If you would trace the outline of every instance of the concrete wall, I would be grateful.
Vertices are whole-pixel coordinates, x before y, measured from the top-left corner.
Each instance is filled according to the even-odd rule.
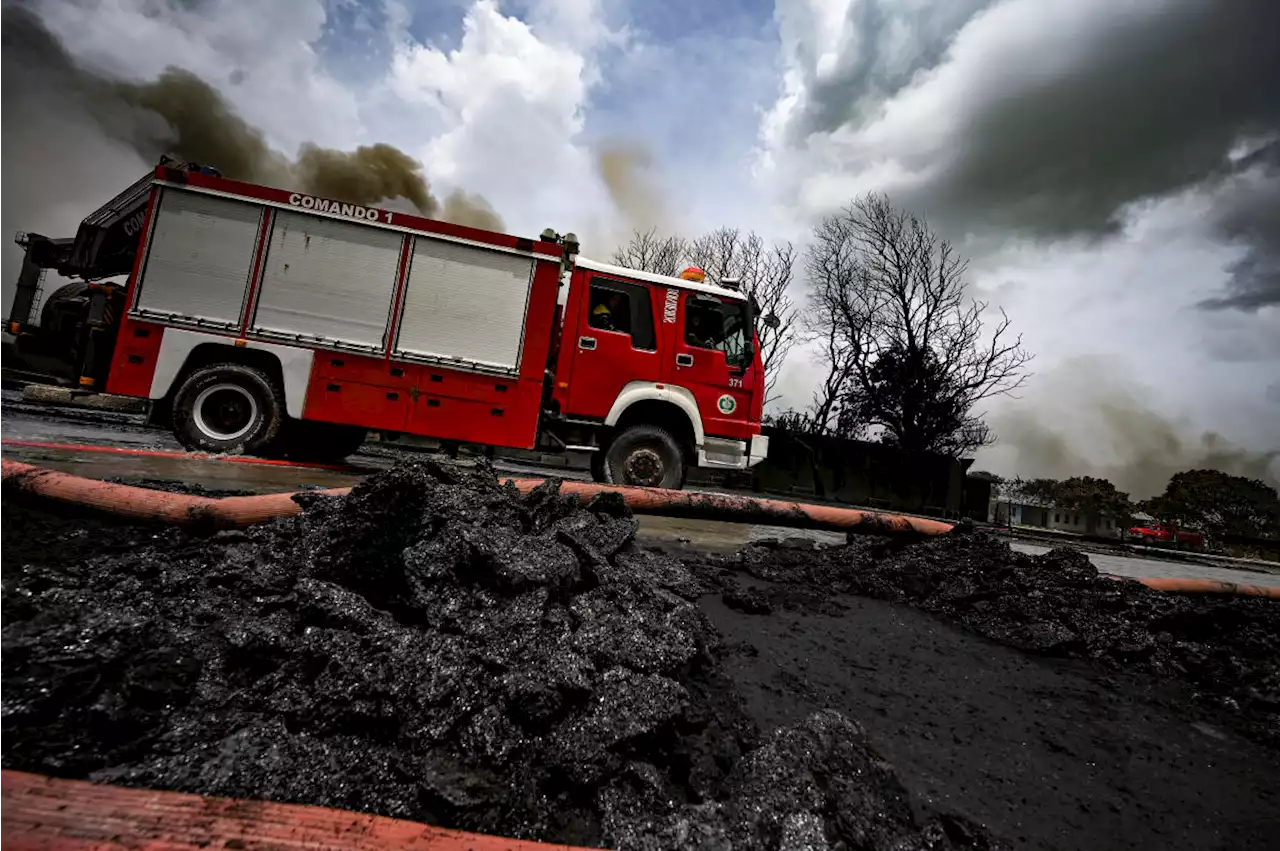
[[[856,505],[958,518],[962,511],[965,483],[964,466],[959,460],[937,455],[908,452],[881,444],[828,437],[800,436],[765,428],[770,440],[769,457],[751,471],[751,488],[759,492],[806,498],[815,498]]]

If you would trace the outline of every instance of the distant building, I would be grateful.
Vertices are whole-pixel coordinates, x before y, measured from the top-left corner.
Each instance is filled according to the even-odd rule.
[[[991,501],[988,522],[1004,526],[1026,526],[1080,534],[1122,537],[1123,525],[1110,518],[1075,510],[1061,509],[1051,504],[1008,500],[996,494]]]

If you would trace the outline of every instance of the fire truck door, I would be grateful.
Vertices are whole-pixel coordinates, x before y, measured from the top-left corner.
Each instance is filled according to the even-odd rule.
[[[748,439],[748,422],[755,380],[754,367],[748,356],[747,343],[753,338],[746,324],[748,313],[746,303],[706,294],[686,291],[681,293],[681,308],[674,348],[674,368],[671,383],[688,388],[694,395],[703,418],[704,431],[708,436]]]
[[[604,419],[623,387],[633,380],[660,381],[661,365],[657,349],[653,300],[650,288],[644,285],[595,276],[591,280],[584,309],[580,309],[576,336],[561,344],[576,346],[567,411],[575,416]]]

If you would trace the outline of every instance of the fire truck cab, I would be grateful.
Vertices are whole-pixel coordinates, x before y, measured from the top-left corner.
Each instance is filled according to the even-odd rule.
[[[168,425],[189,450],[332,460],[354,452],[369,431],[427,436],[447,444],[590,453],[593,477],[609,483],[679,488],[690,466],[744,470],[767,456],[767,441],[760,428],[765,386],[753,301],[732,282],[697,282],[608,265],[579,257],[576,237],[548,230],[535,240],[225,179],[213,169],[163,160],[158,168],[84,220],[74,240],[19,234],[27,254],[5,329],[16,337],[16,353],[59,357],[61,380],[82,390],[150,399],[153,419]],[[47,269],[75,279],[41,302],[38,288]],[[128,272],[125,284],[104,280]]]
[[[688,465],[741,469],[758,463],[767,454],[767,439],[759,433],[763,402],[763,371],[755,329],[753,304],[736,287],[688,281],[578,258],[571,274],[556,362],[551,414],[559,418],[557,430],[596,448],[593,467],[597,479],[610,482],[649,482],[675,488],[681,480],[668,460],[679,449]]]

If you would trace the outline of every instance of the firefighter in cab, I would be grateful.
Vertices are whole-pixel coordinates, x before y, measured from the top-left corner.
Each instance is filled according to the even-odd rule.
[[[613,290],[608,290],[603,293],[604,297],[597,302],[591,310],[589,323],[592,328],[625,333],[629,333],[629,323],[623,299],[622,294]]]

